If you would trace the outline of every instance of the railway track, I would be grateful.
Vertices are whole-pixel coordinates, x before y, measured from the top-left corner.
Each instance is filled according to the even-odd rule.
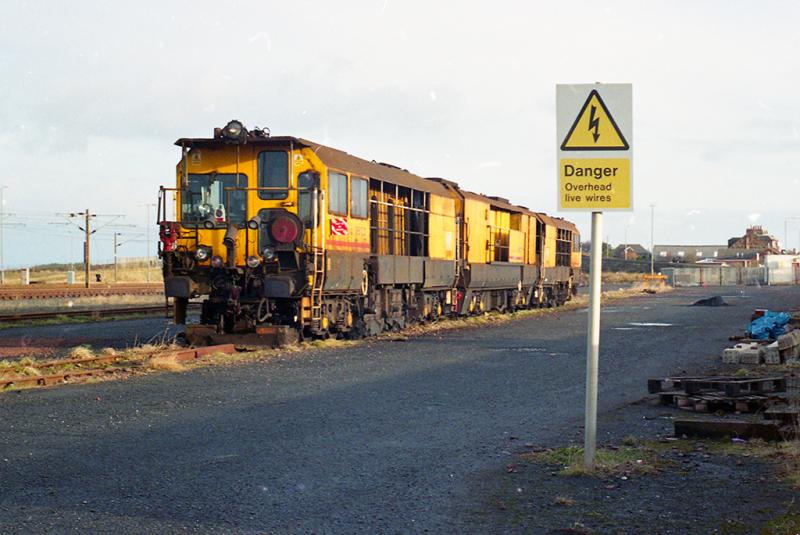
[[[144,306],[117,308],[83,309],[84,310],[66,310],[39,312],[28,312],[8,314],[0,314],[0,323],[11,323],[51,319],[66,317],[88,317],[95,318],[158,313],[166,314],[168,310],[164,305],[156,305],[152,306]],[[199,304],[189,303],[190,309],[199,307]]]
[[[109,376],[121,372],[132,372],[137,367],[141,367],[142,362],[132,362],[124,355],[103,355],[90,357],[54,360],[32,364],[27,368],[35,373],[31,375],[20,375],[10,370],[0,370],[0,391],[10,387],[27,387],[48,386],[93,377]],[[168,349],[152,353],[146,356],[145,360],[159,357],[170,356],[176,360],[185,362],[212,356],[219,353],[230,354],[237,352],[232,343],[201,348]],[[124,364],[128,361],[125,368],[116,367],[115,364]]]
[[[0,288],[0,300],[46,299],[61,298],[99,297],[123,295],[163,295],[163,283],[119,283],[115,284],[94,284],[87,288],[77,285],[57,284],[5,285]]]

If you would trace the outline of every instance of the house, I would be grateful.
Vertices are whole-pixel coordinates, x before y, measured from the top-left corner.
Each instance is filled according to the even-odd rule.
[[[744,249],[758,251],[762,257],[767,254],[777,254],[782,252],[779,241],[774,237],[770,235],[759,225],[753,225],[747,229],[744,236],[738,237],[733,237],[728,240],[728,248],[733,249]]]
[[[626,245],[620,245],[615,248],[612,254],[613,258],[619,258],[627,260],[638,260],[650,257],[650,252],[640,244],[628,244]]]

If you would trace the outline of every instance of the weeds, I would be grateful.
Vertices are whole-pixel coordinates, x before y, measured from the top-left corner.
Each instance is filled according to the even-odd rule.
[[[584,465],[584,449],[575,445],[536,452],[527,453],[522,455],[524,459],[543,464],[560,466],[560,474],[567,476],[583,476],[592,475],[609,476],[639,474],[651,474],[657,472],[660,460],[657,452],[649,448],[625,446],[619,447],[602,447],[597,449],[594,466],[587,469]]]
[[[790,511],[773,519],[763,526],[760,531],[760,535],[778,535],[795,534],[800,533],[800,513],[792,509]]]
[[[82,359],[91,358],[95,356],[94,352],[87,346],[78,346],[71,349],[67,356],[68,358],[73,359]]]
[[[154,370],[174,372],[185,371],[186,367],[177,361],[174,355],[168,355],[166,356],[156,356],[149,359],[145,362],[145,366],[149,369]]]

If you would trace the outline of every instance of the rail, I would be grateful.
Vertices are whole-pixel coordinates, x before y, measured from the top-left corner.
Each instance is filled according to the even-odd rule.
[[[70,310],[47,311],[37,312],[26,312],[7,314],[0,314],[0,323],[11,323],[61,318],[62,317],[86,317],[95,318],[147,314],[164,313],[166,316],[168,309],[163,305],[157,305],[153,306],[147,306],[116,308]],[[197,303],[190,303],[189,306],[195,308],[201,306]]]

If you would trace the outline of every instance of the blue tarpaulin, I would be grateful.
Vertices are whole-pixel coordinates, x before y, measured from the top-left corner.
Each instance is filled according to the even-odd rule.
[[[785,333],[785,327],[790,319],[790,315],[783,312],[775,312],[767,310],[762,317],[757,318],[752,321],[748,330],[750,337],[754,339],[762,339],[776,338]]]

